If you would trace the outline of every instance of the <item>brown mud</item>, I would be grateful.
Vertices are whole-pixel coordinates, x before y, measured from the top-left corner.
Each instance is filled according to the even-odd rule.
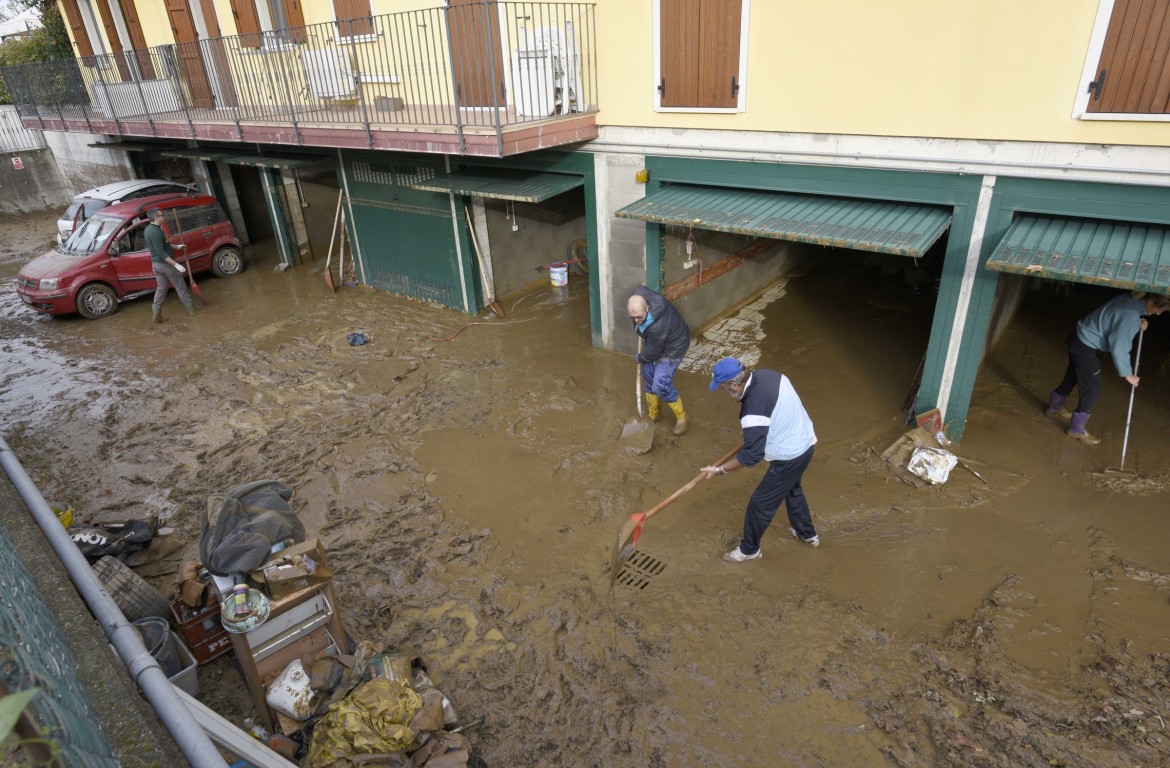
[[[1042,406],[1064,366],[1063,340],[1075,319],[1104,299],[1100,293],[1034,294],[981,370],[965,438],[954,450],[988,482],[958,467],[945,485],[916,490],[892,478],[877,456],[905,430],[900,409],[927,341],[934,294],[930,286],[836,253],[833,270],[796,275],[744,310],[746,322],[717,324],[695,344],[704,361],[726,347],[790,374],[816,424],[819,441],[805,484],[823,544],[815,551],[790,538],[782,515],[766,534],[761,561],[730,566],[719,556],[737,544],[745,501],[760,477],[758,467],[705,482],[648,523],[639,549],[666,566],[644,589],[610,588],[609,562],[621,524],[681,486],[739,440],[735,403],[706,389],[708,362],[677,377],[693,426],[676,438],[666,414],[648,455],[622,454],[617,445],[622,423],[633,414],[631,358],[591,348],[586,286],[576,275],[563,295],[543,284],[501,301],[508,316],[462,329],[470,318],[358,286],[330,292],[317,265],[275,274],[270,247],[250,247],[248,272],[230,280],[200,281],[211,305],[189,319],[170,295],[162,327],[149,324],[149,299],[130,302],[104,321],[36,317],[13,293],[18,266],[49,244],[55,212],[8,218],[0,227],[0,428],[47,498],[67,499],[87,521],[158,515],[187,535],[194,555],[205,497],[239,483],[272,477],[294,485],[297,514],[326,543],[347,628],[354,638],[413,647],[464,719],[487,719],[470,737],[489,766],[1122,766],[1170,764],[1170,548],[1165,547],[1170,386],[1164,333],[1149,333],[1128,461],[1142,481],[1100,483],[1103,470],[1118,463],[1129,391],[1111,380],[1090,426],[1104,439],[1094,448],[1070,440]],[[238,722],[249,712],[230,665],[201,668],[202,697]],[[365,332],[372,343],[351,348],[345,336]]]

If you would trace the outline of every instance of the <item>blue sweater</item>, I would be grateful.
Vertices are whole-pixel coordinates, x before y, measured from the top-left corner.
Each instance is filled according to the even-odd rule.
[[[1110,353],[1117,372],[1123,377],[1133,375],[1131,352],[1134,338],[1140,330],[1140,322],[1145,310],[1145,299],[1134,299],[1130,294],[1122,294],[1112,299],[1078,322],[1076,329],[1078,338],[1090,348]]]

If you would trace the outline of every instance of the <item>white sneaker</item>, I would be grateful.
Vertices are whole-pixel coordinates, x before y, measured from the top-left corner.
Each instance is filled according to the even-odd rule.
[[[724,561],[735,563],[744,562],[762,558],[762,550],[758,550],[755,554],[745,556],[738,546],[734,550],[722,556]]]
[[[819,547],[820,542],[818,534],[808,539],[803,539],[798,535],[794,529],[790,527],[789,531],[792,536],[814,548]]]

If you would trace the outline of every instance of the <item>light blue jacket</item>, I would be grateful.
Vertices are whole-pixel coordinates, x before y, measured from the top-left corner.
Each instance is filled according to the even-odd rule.
[[[1139,332],[1141,319],[1145,311],[1145,299],[1134,298],[1129,294],[1122,294],[1112,299],[1078,322],[1076,327],[1078,339],[1091,348],[1110,353],[1117,372],[1123,377],[1133,375],[1131,354],[1134,338]]]

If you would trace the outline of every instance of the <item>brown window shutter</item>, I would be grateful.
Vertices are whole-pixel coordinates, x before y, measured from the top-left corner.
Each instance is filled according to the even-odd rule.
[[[660,0],[660,81],[657,85],[661,92],[661,107],[733,108],[737,105],[742,0]]]
[[[735,108],[738,102],[741,14],[741,0],[709,0],[704,5],[701,22],[699,85],[699,101],[702,106],[712,107]]]
[[[370,0],[333,0],[333,6],[341,37],[349,37],[375,34],[371,17],[372,13]]]
[[[123,18],[128,31],[133,49],[138,62],[143,79],[154,79],[155,75],[152,60],[136,10],[134,0],[119,0],[119,4],[122,10]]]
[[[240,38],[240,45],[244,47],[259,48],[262,44],[261,30],[257,13],[253,0],[229,0],[236,28],[236,33]]]
[[[79,55],[84,58],[93,57],[94,51],[87,31],[82,20],[77,0],[62,0],[62,5],[71,34]]]
[[[1090,94],[1088,109],[1089,113],[1170,114],[1170,0],[1116,0],[1094,78],[1089,87]]]
[[[293,42],[303,43],[305,38],[305,24],[301,6],[300,0],[282,0],[286,19],[288,26],[291,31],[290,38]]]

